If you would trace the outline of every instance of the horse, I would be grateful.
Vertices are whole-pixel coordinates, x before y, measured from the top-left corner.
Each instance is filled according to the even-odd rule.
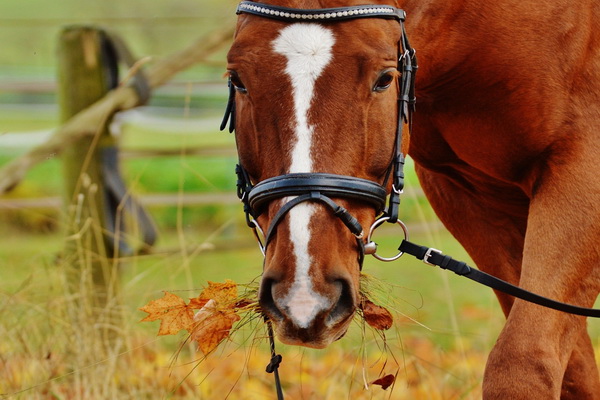
[[[236,33],[227,57],[231,96],[226,117],[235,131],[239,160],[239,188],[251,228],[268,231],[263,239],[265,258],[259,297],[262,312],[275,324],[277,337],[286,343],[322,349],[343,336],[359,304],[360,267],[368,244],[364,238],[382,210],[381,191],[397,193],[403,152],[412,157],[421,186],[436,214],[481,270],[541,295],[585,307],[593,306],[600,290],[600,251],[596,243],[600,233],[600,139],[600,37],[593,25],[600,17],[600,4],[591,0],[495,0],[266,0],[240,3]],[[485,399],[600,399],[600,379],[585,318],[548,309],[495,292],[507,320],[485,366],[482,391]],[[405,109],[414,105],[400,93],[411,68],[402,69],[398,62],[412,57],[418,51],[419,69],[416,78],[417,112],[407,119]],[[412,125],[411,136],[399,134],[406,122]]]

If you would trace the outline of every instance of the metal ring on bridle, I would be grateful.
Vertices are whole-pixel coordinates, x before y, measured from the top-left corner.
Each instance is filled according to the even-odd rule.
[[[369,231],[369,234],[367,238],[367,245],[373,243],[371,239],[373,234],[374,230],[378,227],[384,222],[388,221],[390,217],[384,216],[375,221],[372,225]],[[388,262],[394,261],[400,258],[405,252],[400,252],[396,255],[388,258],[380,256],[376,253],[376,248],[375,251],[370,254],[377,259],[381,261]],[[407,240],[409,239],[408,229],[402,221],[398,220],[396,222],[400,225],[404,233],[404,239]]]

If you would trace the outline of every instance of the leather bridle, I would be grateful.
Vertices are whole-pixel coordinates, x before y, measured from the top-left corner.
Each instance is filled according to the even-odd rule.
[[[266,18],[295,23],[315,22],[328,24],[346,20],[364,18],[379,18],[396,20],[400,24],[401,36],[398,46],[398,69],[401,73],[398,97],[398,117],[393,156],[387,171],[383,184],[355,177],[328,173],[315,173],[287,174],[278,176],[253,184],[245,168],[240,164],[236,166],[238,196],[244,205],[248,226],[253,229],[263,253],[274,235],[277,227],[291,208],[303,202],[319,202],[328,207],[344,224],[356,238],[358,249],[358,261],[361,268],[365,253],[364,231],[359,221],[345,209],[334,201],[331,197],[355,200],[372,206],[377,214],[383,213],[383,218],[392,223],[397,222],[400,197],[404,184],[404,174],[403,169],[405,158],[401,148],[403,125],[407,123],[410,129],[415,103],[415,74],[417,67],[417,62],[414,49],[410,46],[404,26],[405,14],[403,10],[387,5],[367,5],[321,9],[298,9],[276,6],[248,1],[242,1],[237,8],[236,14],[250,14]],[[261,240],[262,230],[256,220],[270,201],[291,196],[295,196],[281,207],[272,220],[263,241]],[[235,131],[235,88],[230,79],[229,84],[229,99],[221,127],[223,131],[229,125],[229,132]],[[388,193],[386,188],[391,178],[392,188],[387,201]]]

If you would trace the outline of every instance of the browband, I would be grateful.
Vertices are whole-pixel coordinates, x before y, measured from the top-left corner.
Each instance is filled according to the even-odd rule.
[[[392,6],[380,5],[368,5],[318,9],[300,9],[276,6],[249,1],[243,1],[237,6],[236,14],[247,13],[284,21],[304,22],[317,21],[323,22],[330,21],[337,21],[346,19],[367,18],[386,18],[395,19],[401,21],[405,21],[406,13],[402,10]]]

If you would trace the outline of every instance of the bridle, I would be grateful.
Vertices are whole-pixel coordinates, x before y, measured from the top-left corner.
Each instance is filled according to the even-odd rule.
[[[392,19],[399,22],[401,30],[401,36],[398,46],[398,69],[401,73],[398,96],[398,118],[394,146],[394,154],[386,173],[383,184],[351,176],[326,173],[292,173],[278,176],[253,184],[245,168],[240,163],[236,166],[237,182],[237,194],[243,204],[248,226],[252,228],[264,255],[278,225],[292,208],[303,202],[319,202],[328,207],[344,224],[356,238],[358,250],[358,262],[361,269],[365,254],[374,254],[376,249],[364,243],[364,231],[359,221],[343,207],[335,202],[331,197],[355,200],[372,206],[380,217],[371,228],[378,226],[383,220],[393,223],[398,222],[398,213],[400,198],[404,185],[404,174],[403,169],[405,158],[401,148],[403,126],[406,122],[410,128],[416,100],[415,95],[415,74],[417,67],[415,51],[409,44],[404,25],[406,15],[404,11],[395,7],[386,5],[367,5],[320,9],[297,9],[270,5],[248,1],[242,1],[237,8],[236,14],[250,14],[262,17],[286,22],[299,23],[316,22],[328,24],[351,19],[370,18]],[[266,205],[275,199],[294,197],[283,205],[274,216],[265,236],[257,221],[257,217],[263,212]],[[229,122],[229,132],[235,131],[235,88],[230,79],[229,83],[229,98],[221,128],[225,129]],[[391,178],[392,188],[387,201],[388,195],[387,186]]]
[[[386,211],[372,226],[369,235],[369,240],[373,229],[384,221],[400,223],[406,234],[406,228],[398,219],[398,213],[400,198],[404,185],[404,174],[403,169],[405,158],[401,148],[403,124],[408,123],[410,128],[415,105],[415,74],[417,63],[414,49],[410,46],[404,26],[405,12],[392,6],[370,5],[321,9],[296,9],[246,1],[242,1],[237,8],[236,14],[250,14],[286,22],[318,22],[326,24],[345,20],[363,18],[380,18],[397,20],[401,28],[401,36],[398,46],[398,69],[402,74],[400,79],[398,99],[398,118],[394,146],[394,154],[387,171],[383,184],[355,177],[328,173],[291,173],[278,176],[253,184],[246,169],[240,163],[236,166],[237,182],[237,194],[243,204],[248,226],[253,229],[263,255],[279,224],[290,210],[297,205],[306,202],[320,202],[329,208],[344,224],[356,238],[358,253],[358,264],[361,270],[365,253],[376,255],[376,245],[364,242],[364,231],[359,221],[343,207],[333,201],[331,197],[356,200],[371,205],[379,215],[385,208],[388,195],[386,188],[388,181],[392,179],[392,187]],[[270,321],[265,317],[271,349],[271,361],[265,370],[270,373],[274,373],[278,400],[284,398],[278,371],[282,358],[275,350],[274,337]],[[263,212],[266,205],[275,199],[294,197],[285,203],[275,214],[265,236],[257,221],[257,217]],[[229,122],[229,133],[235,131],[235,87],[229,78],[229,99],[220,129],[224,130]]]

